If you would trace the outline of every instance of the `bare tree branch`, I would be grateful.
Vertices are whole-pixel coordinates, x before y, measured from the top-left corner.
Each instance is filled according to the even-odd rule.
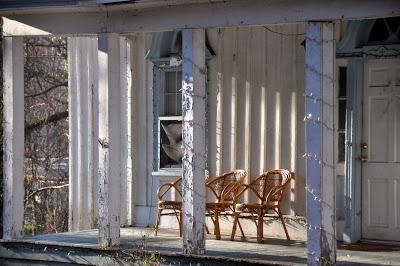
[[[59,121],[68,117],[68,111],[63,111],[65,112],[60,112],[52,115],[45,119],[44,119],[32,124],[27,124],[25,127],[25,132],[28,136],[29,135],[31,131],[38,129],[45,125],[47,125],[58,122]]]
[[[35,94],[30,95],[26,95],[25,98],[30,98],[40,96],[45,94],[49,92],[54,89],[61,87],[65,87],[68,86],[68,82],[66,82],[52,86],[49,88],[45,90]]]
[[[26,204],[28,200],[36,195],[36,194],[46,190],[50,190],[61,189],[65,187],[67,187],[70,185],[68,184],[63,184],[65,185],[51,186],[43,187],[36,190],[31,193],[25,198],[24,203]]]

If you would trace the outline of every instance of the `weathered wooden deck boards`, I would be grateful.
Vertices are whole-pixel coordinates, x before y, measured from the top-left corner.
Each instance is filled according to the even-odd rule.
[[[188,265],[199,262],[203,265],[297,265],[306,265],[306,243],[299,241],[287,241],[283,239],[268,239],[262,244],[257,244],[255,238],[250,237],[245,241],[229,241],[229,236],[222,236],[222,240],[218,241],[211,236],[207,237],[206,246],[207,250],[205,256],[181,256],[182,242],[177,231],[161,229],[158,236],[154,238],[152,229],[146,228],[121,228],[121,249],[109,250],[101,250],[97,244],[98,230],[83,231],[74,233],[66,233],[43,235],[32,237],[28,237],[18,241],[3,241],[0,245],[0,265],[6,265],[8,260],[10,265],[23,265],[24,260],[29,260],[29,265],[49,265],[50,260],[52,265],[62,265],[66,263],[85,265],[123,265],[129,257],[128,250],[144,250],[151,254],[158,251],[164,260],[164,265]],[[339,249],[338,256],[338,265],[363,265],[367,266],[378,265],[400,265],[400,251],[394,251],[352,251]],[[141,251],[136,253],[136,262],[140,264],[143,260]]]

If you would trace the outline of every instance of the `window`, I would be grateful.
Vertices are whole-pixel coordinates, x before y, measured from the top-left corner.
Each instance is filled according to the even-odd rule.
[[[347,67],[341,65],[338,70],[338,162],[345,162],[345,144],[346,136],[345,138],[346,126],[346,113],[347,91]]]
[[[180,168],[182,167],[182,157],[183,153],[182,148],[182,79],[182,73],[181,66],[171,65],[170,60],[166,59],[155,66],[154,84],[156,88],[154,91],[156,92],[154,105],[157,111],[155,114],[158,146],[157,149],[158,156],[155,162],[155,171]]]
[[[182,113],[182,96],[181,92],[182,84],[182,70],[170,70],[172,71],[166,70],[164,76],[165,78],[163,94],[163,99],[164,105],[163,116],[180,116]]]
[[[182,147],[182,121],[180,117],[169,116],[171,117],[159,117],[159,169],[178,168],[182,168],[182,158],[183,154]]]
[[[377,19],[375,23],[372,28],[368,41],[369,44],[388,43],[398,43],[400,40],[400,17],[390,17],[388,18],[383,18]]]

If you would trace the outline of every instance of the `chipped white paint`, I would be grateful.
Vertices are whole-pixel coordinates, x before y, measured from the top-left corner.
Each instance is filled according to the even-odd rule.
[[[120,151],[121,153],[121,209],[121,217],[120,221],[121,225],[132,225],[134,208],[132,199],[134,195],[132,193],[133,186],[132,181],[132,145],[131,141],[132,137],[132,128],[133,124],[131,123],[132,111],[132,87],[131,64],[131,47],[132,43],[130,39],[126,37],[120,37],[120,52],[121,62],[120,60],[121,78],[120,82],[121,90],[121,129],[120,133],[121,147]]]
[[[120,168],[121,162],[120,144],[121,118],[120,58],[120,39],[118,34],[107,33],[107,34],[99,34],[98,41],[99,105],[99,199],[99,217],[98,221],[99,233],[99,245],[102,247],[111,247],[120,243],[120,228],[121,172]]]
[[[98,171],[97,167],[98,163],[97,134],[98,119],[97,106],[98,101],[97,96],[97,76],[96,72],[97,64],[97,39],[93,37],[69,37],[68,42],[69,82],[69,177],[70,184],[69,209],[69,231],[76,231],[90,229],[95,227],[97,206],[96,197],[96,188]]]
[[[335,190],[336,186],[335,181],[334,152],[335,148],[334,143],[334,61],[335,55],[332,23],[311,23],[307,23],[306,47],[306,94],[310,96],[306,100],[306,129],[307,137],[306,141],[307,151],[307,216],[308,230],[307,234],[308,250],[308,265],[326,265],[335,264],[336,259]]]
[[[205,184],[204,180],[205,176],[206,152],[206,132],[205,128],[206,114],[206,103],[205,99],[206,95],[205,80],[205,33],[204,29],[197,29],[195,30],[183,30],[182,36],[183,42],[183,69],[182,82],[183,90],[182,94],[183,134],[183,179],[182,183],[183,195],[183,253],[188,254],[203,254],[205,251]]]
[[[23,237],[24,231],[23,227],[24,221],[24,124],[24,50],[22,37],[3,37],[3,44],[3,120],[3,153],[4,151],[3,160],[4,173],[3,186],[3,238],[8,240]]]

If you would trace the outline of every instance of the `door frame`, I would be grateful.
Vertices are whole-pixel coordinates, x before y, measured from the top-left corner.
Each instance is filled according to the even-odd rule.
[[[343,238],[344,242],[350,243],[354,243],[363,239],[362,232],[362,164],[360,160],[361,154],[361,148],[363,129],[363,104],[364,82],[364,65],[367,60],[382,59],[400,59],[400,45],[379,45],[377,46],[364,46],[362,49],[362,57],[354,57],[348,59],[347,76],[348,100],[347,99],[346,130],[345,173],[345,187],[344,191],[345,197],[345,224]]]

